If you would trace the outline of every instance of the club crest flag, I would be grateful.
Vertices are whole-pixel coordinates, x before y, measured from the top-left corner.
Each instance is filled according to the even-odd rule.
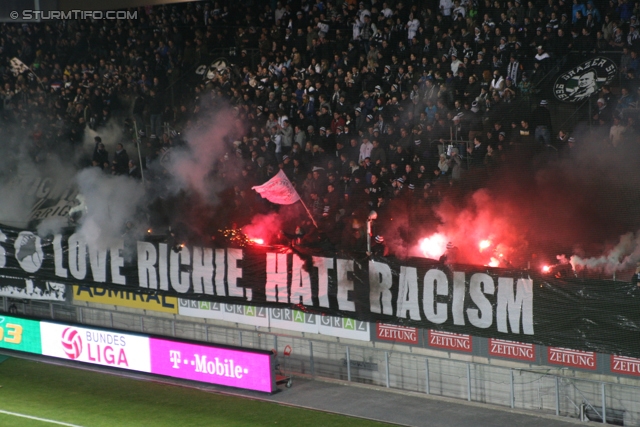
[[[251,187],[263,197],[273,203],[286,205],[295,203],[300,200],[300,197],[290,181],[281,169],[274,177],[262,185]]]
[[[11,71],[15,77],[22,73],[29,70],[29,69],[30,68],[17,58],[15,57],[10,60]]]

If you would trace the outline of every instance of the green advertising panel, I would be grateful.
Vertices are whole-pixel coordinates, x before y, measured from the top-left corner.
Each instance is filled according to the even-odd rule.
[[[42,354],[41,347],[40,323],[37,321],[30,320],[7,316],[0,316],[0,348],[3,348],[31,353]]]

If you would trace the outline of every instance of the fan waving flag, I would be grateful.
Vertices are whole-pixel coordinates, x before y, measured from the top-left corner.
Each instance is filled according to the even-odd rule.
[[[262,185],[251,187],[263,197],[273,203],[287,205],[295,203],[300,200],[300,197],[290,181],[281,169],[274,177]]]
[[[21,74],[26,71],[30,70],[28,66],[18,59],[18,58],[15,57],[10,60],[11,72],[12,72],[14,76],[19,76],[17,75]]]

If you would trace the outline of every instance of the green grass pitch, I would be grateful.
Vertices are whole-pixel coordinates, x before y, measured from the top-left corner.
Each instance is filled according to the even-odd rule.
[[[386,425],[365,420],[228,396],[187,388],[64,367],[14,358],[12,357],[0,365],[0,427],[51,427],[59,424],[7,415],[5,411],[87,427],[165,426],[169,427],[190,426],[214,426],[218,427],[279,425],[286,426],[381,426]],[[293,388],[284,392],[296,392]]]

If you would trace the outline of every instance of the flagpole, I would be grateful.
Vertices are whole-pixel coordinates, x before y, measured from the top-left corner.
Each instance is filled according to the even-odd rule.
[[[299,200],[305,209],[313,223],[317,230],[319,228],[316,222],[308,208],[301,197],[300,196]]]
[[[35,72],[30,66],[27,66],[29,71],[33,74],[36,79],[36,81],[40,84],[41,88],[45,89],[43,84],[41,80]]]
[[[141,174],[141,176],[143,184],[146,184],[143,168],[140,145],[140,135],[138,134],[137,123],[135,119],[133,121],[134,126],[135,138],[137,149]]]

